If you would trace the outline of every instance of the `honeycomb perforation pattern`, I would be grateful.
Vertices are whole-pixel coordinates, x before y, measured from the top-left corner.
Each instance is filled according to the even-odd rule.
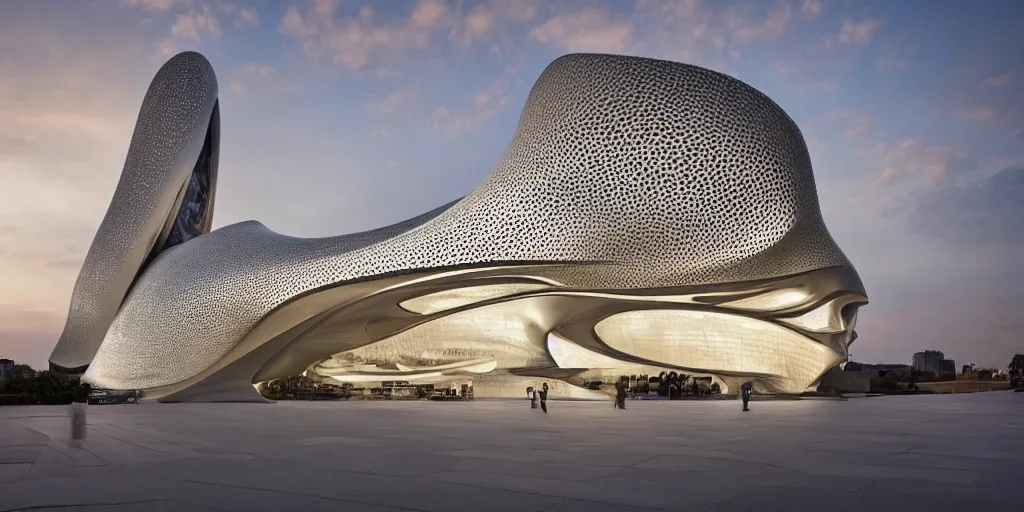
[[[156,74],[143,101],[121,176],[107,212],[96,233],[74,287],[65,328],[49,360],[67,368],[89,365],[131,284],[148,253],[150,246],[166,220],[168,209],[191,171],[193,162],[177,165],[185,149],[202,143],[217,94],[217,82],[210,63],[199,53],[185,52],[168,61]]]
[[[755,89],[731,77],[695,66],[635,57],[577,54],[560,58],[546,69],[530,93],[514,138],[490,176],[470,196],[396,227],[334,238],[300,239],[276,235],[255,222],[229,226],[171,249],[152,264],[124,305],[90,371],[136,387],[164,385],[184,379],[211,364],[274,307],[303,292],[364,277],[405,270],[507,261],[611,261],[615,271],[562,268],[552,277],[570,286],[590,288],[642,288],[733,282],[775,277],[849,263],[827,233],[820,215],[810,159],[799,129],[780,107]],[[157,372],[123,364],[128,358],[140,366],[177,365]]]

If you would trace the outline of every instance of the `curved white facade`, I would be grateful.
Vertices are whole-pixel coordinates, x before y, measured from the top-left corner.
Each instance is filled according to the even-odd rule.
[[[139,389],[165,400],[229,400],[255,398],[254,382],[300,374],[336,380],[443,380],[490,372],[492,377],[561,379],[578,385],[587,376],[665,369],[717,376],[728,388],[739,379],[753,380],[762,391],[799,393],[814,385],[822,373],[845,359],[857,308],[867,300],[856,271],[831,238],[821,219],[809,156],[799,129],[778,105],[748,85],[713,71],[678,63],[621,56],[576,54],[559,58],[544,71],[531,92],[514,138],[492,174],[468,196],[408,221],[373,231],[316,240],[278,235],[256,222],[245,222],[193,237],[162,235],[165,226],[190,225],[195,235],[208,230],[216,175],[216,80],[208,63],[195,52],[175,56],[160,70],[147,95],[128,159],[149,164],[126,166],[121,182],[159,182],[137,212],[126,211],[117,193],[80,276],[66,330],[50,361],[67,368],[89,364],[85,379],[101,387]],[[165,118],[180,115],[189,129],[143,144],[139,135],[169,124]],[[98,266],[117,269],[119,287],[95,287]],[[194,97],[200,106],[185,112],[158,99]],[[162,143],[187,139],[174,145],[175,166],[151,156],[168,154]],[[84,314],[77,307],[86,298],[111,310]],[[116,247],[127,247],[147,257],[123,258]],[[119,245],[105,232],[124,236],[134,244]]]
[[[122,173],[111,203],[90,247],[75,285],[64,332],[49,359],[51,367],[72,371],[88,366],[97,352],[130,287],[146,263],[166,248],[210,230],[217,170],[219,138],[218,88],[216,78],[208,61],[198,53],[186,52],[175,57],[158,71],[143,102]],[[192,176],[204,176],[206,195],[196,204],[190,205],[186,198]],[[188,220],[189,206],[199,206],[198,226],[174,225],[177,219]]]

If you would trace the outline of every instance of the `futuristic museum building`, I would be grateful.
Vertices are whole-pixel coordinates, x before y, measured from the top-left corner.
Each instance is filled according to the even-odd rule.
[[[257,383],[293,376],[352,383],[397,380],[439,383],[471,379],[479,396],[523,396],[526,386],[550,381],[555,398],[605,398],[606,394],[583,387],[583,381],[670,370],[713,378],[729,394],[751,380],[758,392],[795,394],[813,389],[823,373],[846,360],[858,310],[868,299],[854,267],[829,235],[821,216],[810,158],[800,129],[780,107],[758,90],[724,74],[690,65],[644,58],[591,54],[570,54],[550,63],[531,90],[513,138],[488,177],[469,195],[401,223],[365,232],[325,238],[290,238],[252,220],[211,230],[217,178],[220,123],[217,80],[209,61],[195,52],[175,55],[157,73],[144,99],[119,182],[75,284],[66,326],[50,358],[51,368],[78,374],[96,387],[144,390],[145,397],[168,401],[260,401]]]

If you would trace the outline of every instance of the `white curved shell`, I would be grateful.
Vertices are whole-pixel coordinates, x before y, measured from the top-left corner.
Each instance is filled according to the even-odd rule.
[[[153,80],[143,102],[121,177],[107,212],[90,247],[75,285],[65,328],[49,359],[52,366],[69,370],[82,369],[91,362],[133,281],[148,258],[155,254],[168,236],[169,224],[181,203],[181,193],[201,156],[208,133],[216,139],[219,122],[216,115],[218,89],[215,75],[209,62],[198,53],[188,52],[177,55],[163,66]],[[209,231],[212,214],[212,196],[210,200],[203,232]],[[216,154],[211,160],[213,180],[216,174]]]
[[[618,338],[614,349],[589,335],[566,334],[601,322],[598,311],[620,306],[619,319],[660,317],[623,314],[631,308],[716,309],[779,326],[786,322],[771,317],[799,316],[829,300],[838,305],[834,317],[851,314],[840,309],[865,302],[863,288],[848,260],[834,243],[821,218],[810,160],[800,131],[780,107],[752,87],[727,76],[695,66],[641,58],[577,54],[559,58],[544,71],[531,92],[513,140],[491,175],[467,197],[399,225],[359,234],[319,239],[300,239],[279,235],[254,222],[232,225],[163,251],[140,275],[110,325],[94,325],[106,334],[86,377],[104,387],[159,389],[162,394],[194,398],[212,387],[299,371],[331,356],[393,338],[406,340],[395,347],[446,342],[426,325],[442,321],[479,334],[480,346],[446,361],[433,357],[421,364],[458,365],[460,357],[476,359],[511,342],[488,343],[487,311],[498,311],[502,322],[520,326],[526,358],[490,357],[529,366],[498,369],[516,371],[559,367],[546,351],[548,335],[558,329],[560,339],[579,343],[598,360],[701,370],[670,353],[660,358],[645,344],[645,356],[629,355]],[[762,379],[765,389],[801,392],[844,353],[849,333],[794,333],[827,351],[796,370],[781,366],[777,373],[752,372],[716,359],[715,374]],[[770,311],[753,307],[752,295],[765,296],[795,287],[803,289],[802,299]],[[442,297],[452,305],[441,308],[417,307],[426,298]],[[375,364],[409,363],[409,353]],[[677,301],[681,289],[702,300]],[[798,332],[798,321],[780,329]],[[634,328],[619,322],[616,332]]]

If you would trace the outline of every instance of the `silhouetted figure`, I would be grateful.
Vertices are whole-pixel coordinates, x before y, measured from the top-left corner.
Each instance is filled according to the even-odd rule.
[[[692,390],[693,388],[693,393],[695,397],[699,397],[700,395],[700,387],[698,382],[696,378],[693,381]]]
[[[748,381],[741,385],[741,396],[743,404],[743,411],[749,411],[748,404],[752,394],[753,390],[753,386],[752,382]]]
[[[540,392],[540,402],[541,408],[544,413],[548,413],[546,404],[548,396],[549,388],[546,382],[542,384],[542,388]]]
[[[527,396],[530,401],[531,405],[531,409],[536,409],[538,406],[538,395],[536,390],[531,386],[527,388]]]
[[[86,434],[87,416],[86,411],[89,395],[91,390],[89,385],[82,383],[71,407],[70,415],[71,417],[71,437],[73,444],[77,444],[86,438]]]
[[[625,410],[625,402],[627,395],[627,381],[625,376],[616,382],[615,386],[616,390],[616,394],[615,407]]]

